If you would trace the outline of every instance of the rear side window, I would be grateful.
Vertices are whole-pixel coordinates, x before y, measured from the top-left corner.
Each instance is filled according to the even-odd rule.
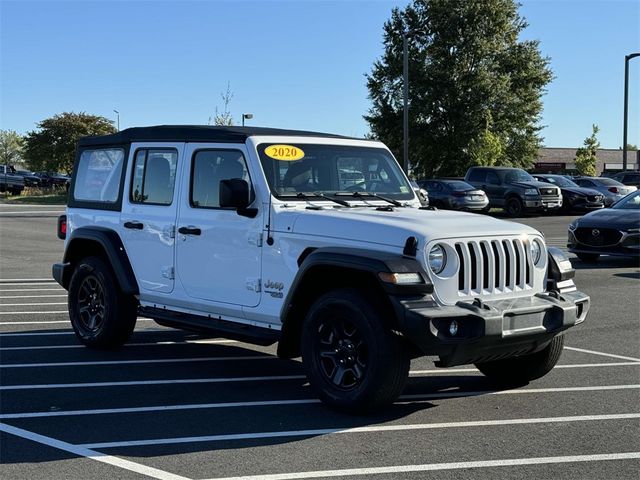
[[[477,170],[472,170],[469,175],[468,181],[475,182],[484,182],[486,177],[485,175],[485,171],[476,169]]]
[[[243,154],[238,150],[200,150],[194,154],[192,162],[192,169],[190,200],[191,206],[197,208],[219,208],[219,191],[220,181],[237,178],[247,181],[251,189],[250,179]]]
[[[160,205],[170,205],[173,200],[177,162],[177,151],[172,149],[141,149],[136,151],[135,159],[133,167],[130,200],[133,203]]]
[[[113,205],[118,202],[120,182],[125,155],[124,149],[119,148],[106,148],[102,149],[89,149],[82,151],[76,170],[73,196],[75,200]]]

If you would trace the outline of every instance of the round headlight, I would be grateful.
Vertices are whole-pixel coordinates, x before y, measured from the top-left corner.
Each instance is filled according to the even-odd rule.
[[[534,264],[537,264],[541,258],[542,248],[538,240],[532,240],[530,243],[530,251],[532,260]]]
[[[429,253],[428,260],[429,266],[433,273],[437,274],[441,273],[444,269],[446,264],[446,253],[444,249],[441,245],[436,245],[431,248]]]

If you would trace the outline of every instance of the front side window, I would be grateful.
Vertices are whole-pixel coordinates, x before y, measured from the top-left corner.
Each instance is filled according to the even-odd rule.
[[[160,205],[171,205],[173,198],[178,155],[176,150],[170,149],[140,149],[136,151],[133,169],[130,199],[132,203]]]
[[[192,170],[190,200],[191,206],[197,208],[220,208],[219,199],[219,193],[220,181],[238,178],[250,182],[249,175],[244,156],[239,150],[200,150],[195,153],[192,160]]]
[[[118,200],[121,175],[125,156],[123,148],[104,148],[102,149],[89,149],[82,151],[75,174],[75,182],[73,196],[74,200],[111,204],[115,204]]]
[[[298,193],[319,193],[336,196],[372,193],[381,195],[398,200],[410,200],[414,198],[412,189],[394,158],[385,149],[369,147],[305,144],[288,145],[260,144],[257,148],[265,174],[272,192],[278,197],[296,198]]]

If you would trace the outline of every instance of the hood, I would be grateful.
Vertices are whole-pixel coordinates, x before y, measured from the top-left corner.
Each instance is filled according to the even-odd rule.
[[[604,209],[589,213],[578,219],[577,224],[578,227],[588,227],[610,228],[622,230],[626,230],[634,228],[640,228],[640,210],[616,209]]]
[[[555,185],[549,183],[537,181],[520,181],[516,182],[513,182],[509,184],[517,186],[524,188],[534,188],[538,189],[543,188],[554,188],[558,189],[559,187]]]
[[[591,188],[581,187],[560,187],[563,193],[572,193],[584,196],[602,195],[602,193],[598,191]]]
[[[497,236],[530,234],[541,235],[535,229],[518,223],[501,220],[486,215],[442,210],[422,210],[415,208],[396,208],[391,211],[379,211],[374,207],[354,207],[349,209],[345,208],[301,211],[297,209],[278,213],[275,225],[277,230],[288,231],[298,234],[337,238],[368,243],[377,243],[402,248],[408,236],[417,236],[420,247],[432,240],[439,239],[481,236]]]

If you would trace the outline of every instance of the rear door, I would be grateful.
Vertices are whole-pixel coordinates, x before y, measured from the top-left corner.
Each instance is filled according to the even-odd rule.
[[[145,144],[141,143],[132,145],[126,183],[120,220],[120,230],[122,239],[138,283],[141,293],[148,292],[168,293],[173,291],[175,272],[174,260],[175,232],[178,199],[177,190],[184,147],[183,143],[163,143]]]
[[[251,187],[251,177],[247,164],[248,153],[244,144],[187,144],[185,152],[186,165],[180,204],[177,237],[177,255],[178,277],[187,295],[195,299],[232,305],[251,307],[258,305],[261,293],[262,211],[252,218],[240,215],[235,209],[220,208],[219,203],[219,185],[221,180],[235,178],[246,180]]]

